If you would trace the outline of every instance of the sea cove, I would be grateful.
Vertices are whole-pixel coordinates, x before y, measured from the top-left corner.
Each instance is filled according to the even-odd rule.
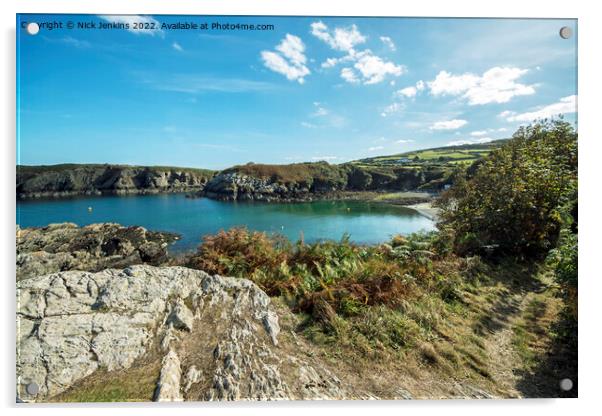
[[[192,251],[200,242],[202,236],[233,227],[244,226],[252,230],[281,234],[294,241],[302,237],[308,242],[330,239],[339,240],[344,234],[349,234],[351,241],[363,244],[379,243],[388,240],[393,235],[435,230],[434,222],[412,209],[375,202],[353,201],[322,201],[294,203],[225,202],[202,198],[187,198],[181,194],[86,197],[59,199],[17,200],[17,223],[20,227],[45,226],[50,223],[73,222],[81,226],[94,223],[113,222],[125,225],[140,225],[150,230],[174,232],[181,235],[181,239],[173,246],[172,251]]]

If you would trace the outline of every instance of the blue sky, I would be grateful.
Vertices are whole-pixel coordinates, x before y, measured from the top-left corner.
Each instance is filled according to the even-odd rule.
[[[457,143],[483,142],[510,136],[517,127],[533,119],[562,113],[573,123],[576,117],[576,35],[566,41],[557,34],[562,25],[577,30],[574,20],[253,17],[21,15],[18,22],[63,22],[64,29],[42,29],[34,37],[18,29],[18,137],[18,164],[107,163],[201,167],[216,169],[249,162],[278,163],[325,160],[332,163]],[[166,22],[273,24],[274,30],[83,30],[65,28],[68,21],[101,23]]]

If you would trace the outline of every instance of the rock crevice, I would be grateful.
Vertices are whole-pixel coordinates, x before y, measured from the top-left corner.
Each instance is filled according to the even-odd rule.
[[[278,317],[266,294],[248,280],[209,275],[203,272],[180,267],[157,267],[140,265],[121,270],[110,269],[95,273],[74,271],[62,272],[22,280],[17,283],[17,336],[17,395],[23,401],[45,401],[74,387],[99,370],[106,371],[106,382],[110,384],[112,375],[129,371],[143,361],[158,360],[159,368],[153,399],[163,401],[194,400],[257,400],[335,398],[349,397],[336,377],[324,369],[316,369],[289,349],[280,347]],[[31,381],[40,385],[40,392],[34,397],[28,393],[26,387]]]

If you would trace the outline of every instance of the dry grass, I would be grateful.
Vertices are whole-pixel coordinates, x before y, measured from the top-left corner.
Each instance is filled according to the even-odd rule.
[[[74,386],[60,394],[49,399],[48,402],[131,402],[152,401],[161,367],[161,359],[159,355],[151,354],[141,359],[136,361],[130,369],[110,372],[103,369],[99,369],[91,375],[81,380]]]
[[[331,165],[326,162],[318,162],[316,163],[300,163],[284,165],[266,164],[257,164],[251,163],[244,165],[235,166],[224,171],[225,172],[234,172],[264,179],[270,179],[276,182],[288,184],[291,183],[303,183],[310,184],[317,180],[339,181],[344,184],[347,179],[346,173],[344,169],[336,165]]]

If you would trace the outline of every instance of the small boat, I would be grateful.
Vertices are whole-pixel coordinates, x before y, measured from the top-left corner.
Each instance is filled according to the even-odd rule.
[[[88,212],[92,212],[93,210],[94,209],[90,206],[87,208]]]

